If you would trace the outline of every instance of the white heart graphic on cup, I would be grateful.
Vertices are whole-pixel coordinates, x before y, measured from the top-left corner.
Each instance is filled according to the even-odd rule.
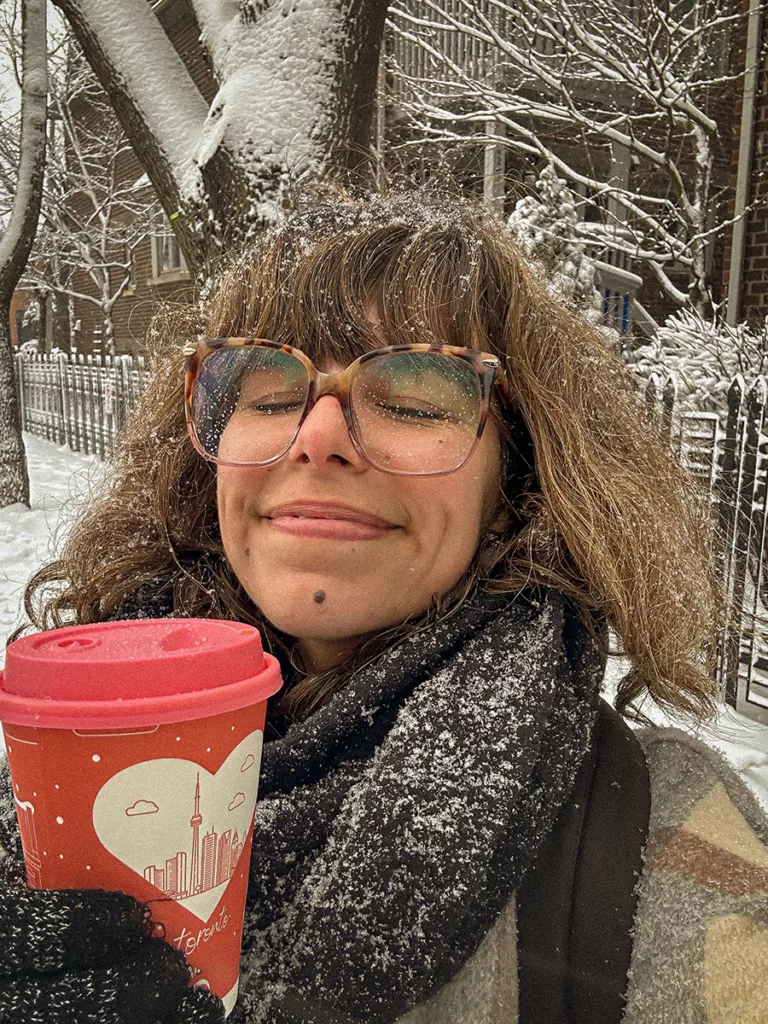
[[[255,811],[263,734],[257,729],[240,742],[214,775],[189,759],[159,758],[135,764],[115,774],[100,789],[93,806],[93,824],[99,840],[111,854],[167,896],[179,902],[203,922],[209,920],[234,873]]]

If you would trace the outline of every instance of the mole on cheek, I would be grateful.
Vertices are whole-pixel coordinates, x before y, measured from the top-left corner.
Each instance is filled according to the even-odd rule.
[[[320,604],[324,602],[326,595],[325,591],[321,590],[317,590],[313,595],[313,599],[316,603]]]
[[[244,552],[246,557],[249,557],[250,553],[250,551],[249,547],[246,547]]]

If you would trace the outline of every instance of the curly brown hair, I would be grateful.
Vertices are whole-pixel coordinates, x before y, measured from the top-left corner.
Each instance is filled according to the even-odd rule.
[[[311,195],[279,225],[230,262],[205,302],[166,314],[155,326],[151,379],[138,410],[120,437],[107,482],[73,527],[60,558],[36,573],[27,587],[24,604],[31,623],[41,629],[115,618],[133,594],[166,592],[175,614],[239,619],[257,625],[294,678],[281,706],[288,719],[303,719],[340,688],[354,671],[412,630],[428,628],[437,616],[452,613],[477,586],[515,593],[532,586],[553,586],[572,599],[596,637],[606,619],[633,665],[619,686],[616,707],[626,715],[646,692],[662,707],[699,716],[713,708],[711,650],[720,601],[708,547],[706,511],[693,479],[681,468],[644,414],[637,384],[599,331],[552,300],[530,273],[505,228],[479,205],[455,195],[424,191],[354,196],[337,191]],[[365,311],[374,300],[388,344],[425,341],[491,350],[501,358],[513,399],[511,411],[492,406],[506,455],[500,500],[506,509],[506,527],[485,534],[463,579],[418,617],[364,643],[345,666],[317,675],[304,674],[292,638],[279,635],[253,605],[227,562],[218,527],[215,468],[201,459],[187,436],[183,408],[183,342],[195,337],[256,336],[296,345],[318,363],[335,361],[344,365],[382,343]]]

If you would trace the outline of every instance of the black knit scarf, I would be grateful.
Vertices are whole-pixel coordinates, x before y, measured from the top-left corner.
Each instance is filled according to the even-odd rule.
[[[360,672],[319,711],[264,748],[246,918],[240,1000],[231,1020],[257,1024],[369,1024],[392,1022],[442,987],[473,954],[517,887],[568,796],[587,746],[596,711],[603,661],[568,604],[554,590],[515,599],[481,593],[447,618],[406,640]]]

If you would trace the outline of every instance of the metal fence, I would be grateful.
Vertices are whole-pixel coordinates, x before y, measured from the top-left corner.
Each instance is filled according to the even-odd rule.
[[[726,615],[714,639],[717,679],[721,697],[754,720],[768,723],[768,559],[766,549],[768,518],[768,436],[763,432],[768,401],[768,384],[762,375],[749,383],[739,374],[730,382],[725,406],[718,413],[685,410],[677,398],[675,380],[668,374],[655,374],[646,385],[646,408],[672,443],[686,468],[702,481],[702,496],[709,503],[711,537],[716,569],[726,600]]]
[[[72,360],[65,354],[20,353],[15,356],[17,389],[23,429],[78,452],[94,454],[103,459],[107,456],[118,432],[137,404],[148,377],[143,356],[79,356]]]

